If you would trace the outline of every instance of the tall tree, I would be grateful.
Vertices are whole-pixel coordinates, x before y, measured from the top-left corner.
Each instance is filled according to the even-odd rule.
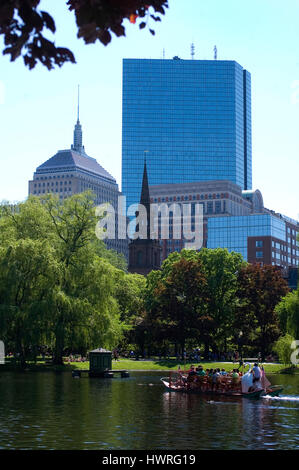
[[[85,349],[91,346],[112,346],[119,341],[122,334],[123,326],[119,316],[119,308],[115,294],[114,279],[118,270],[108,262],[109,256],[98,256],[105,253],[105,249],[95,235],[96,220],[92,193],[86,193],[73,196],[61,202],[56,196],[48,195],[43,198],[30,197],[26,202],[15,206],[4,205],[1,209],[0,226],[0,279],[0,328],[18,345],[13,349],[23,356],[26,354],[26,345],[33,342],[32,335],[34,331],[39,331],[41,336],[35,338],[35,344],[39,344],[39,340],[43,335],[53,345],[55,353],[55,362],[61,365],[65,348],[73,347]],[[36,318],[37,324],[31,321]]]
[[[236,293],[238,285],[238,274],[241,268],[246,265],[240,253],[230,252],[226,249],[210,249],[204,248],[199,252],[198,256],[201,261],[207,281],[209,301],[207,305],[207,312],[209,317],[213,319],[213,334],[205,336],[206,354],[210,344],[220,350],[226,350],[228,337],[231,337],[231,327],[235,315],[237,299],[236,298]]]
[[[199,339],[204,327],[206,318],[207,282],[203,270],[201,262],[198,260],[187,259],[182,256],[177,261],[172,257],[173,263],[167,262],[162,267],[162,275],[158,275],[154,272],[150,273],[148,277],[150,286],[147,298],[148,316],[152,326],[161,339],[164,337],[180,345],[181,351],[183,356],[187,339]],[[163,268],[166,270],[163,274]]]
[[[270,351],[271,346],[278,338],[280,334],[278,316],[274,309],[282,298],[286,295],[289,290],[286,282],[283,278],[281,272],[278,267],[269,265],[263,266],[256,264],[249,264],[240,270],[238,277],[238,286],[237,295],[240,303],[237,312],[234,328],[238,331],[246,332],[245,337],[251,333],[251,344],[258,348],[261,353],[263,360]]]
[[[7,247],[0,247],[0,327],[2,334],[2,338],[10,344],[20,361],[22,367],[25,367],[28,350],[43,342],[47,321],[45,313],[49,300],[49,294],[55,287],[60,276],[60,269],[53,249],[46,241],[25,239],[10,242]]]

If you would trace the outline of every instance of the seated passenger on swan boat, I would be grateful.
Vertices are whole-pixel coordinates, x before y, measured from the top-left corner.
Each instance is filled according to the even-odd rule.
[[[206,373],[203,368],[204,367],[201,366],[197,367],[196,372],[197,372],[197,376],[202,379],[203,379],[204,376],[205,378]]]
[[[219,369],[214,369],[212,377],[212,390],[216,389],[216,391],[219,387],[220,383],[220,374]]]
[[[197,373],[194,366],[192,364],[191,367],[188,373],[187,380],[187,388],[190,388],[191,382],[192,384],[195,380],[197,376]]]

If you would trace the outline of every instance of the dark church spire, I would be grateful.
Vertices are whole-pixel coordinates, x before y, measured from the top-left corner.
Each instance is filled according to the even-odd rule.
[[[146,155],[144,158],[144,167],[142,185],[141,196],[140,200],[140,204],[142,204],[145,206],[149,205],[150,203],[150,197],[148,179],[147,170]]]
[[[144,157],[144,166],[141,193],[139,206],[142,206],[146,209],[146,220],[138,220],[136,228],[136,233],[144,233],[143,227],[146,223],[146,238],[137,238],[131,241],[129,245],[129,263],[128,270],[131,272],[147,275],[151,270],[160,268],[161,247],[158,239],[151,239],[150,228],[150,206],[151,208],[150,197],[147,169],[146,157]],[[139,209],[136,213],[136,218],[140,219],[139,215],[144,214],[144,211],[141,212],[141,208],[139,207]]]
[[[150,239],[150,196],[148,180],[147,168],[146,157],[146,150],[144,153],[144,166],[142,184],[140,200],[140,205],[143,205],[146,210],[146,220],[142,224],[146,223],[146,226],[147,238]],[[137,224],[136,230],[141,228]],[[136,216],[139,215],[137,211]]]

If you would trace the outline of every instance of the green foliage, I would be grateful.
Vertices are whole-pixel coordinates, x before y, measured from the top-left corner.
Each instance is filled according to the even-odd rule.
[[[147,282],[146,307],[152,316],[155,312],[160,312],[160,322],[165,323],[165,337],[169,336],[170,327],[181,329],[176,323],[171,324],[176,311],[182,312],[182,303],[178,299],[184,299],[184,306],[188,311],[188,318],[190,322],[190,329],[187,336],[195,338],[204,343],[207,351],[210,346],[219,350],[225,350],[227,337],[231,335],[231,327],[234,316],[237,300],[236,296],[238,272],[245,263],[240,254],[230,253],[225,249],[211,250],[204,248],[199,252],[192,250],[183,250],[179,253],[171,253],[163,263],[161,271],[152,272],[148,275]],[[175,297],[169,290],[171,286],[176,294],[177,301],[172,305],[168,303]],[[156,325],[158,334],[163,334],[164,328]],[[165,316],[167,303],[169,306],[169,315]],[[175,270],[180,265],[180,276]],[[162,285],[166,288],[165,292],[158,287]],[[171,285],[169,282],[176,272]]]
[[[274,266],[261,266],[257,264],[253,265],[249,264],[240,270],[238,278],[238,287],[237,294],[239,302],[234,323],[234,330],[243,332],[242,340],[247,344],[255,344],[261,353],[263,359],[271,350],[272,344],[277,340],[280,335],[280,331],[278,317],[275,308],[282,298],[286,295],[289,290],[286,282],[283,278],[279,269]]]
[[[274,345],[273,349],[278,355],[280,362],[281,362],[286,365],[291,364],[291,355],[293,352],[293,348],[292,350],[291,345],[294,340],[294,339],[291,335],[287,334],[281,337],[280,337],[278,341]]]
[[[61,66],[66,62],[76,62],[73,53],[65,47],[56,47],[55,42],[48,40],[49,32],[55,35],[56,29],[55,22],[51,15],[44,11],[39,11],[40,0],[1,0],[0,9],[0,35],[4,36],[5,47],[2,54],[9,54],[12,61],[22,55],[26,66],[32,69],[39,62],[50,70],[56,65]],[[125,36],[124,20],[129,19],[131,23],[135,23],[138,17],[142,18],[138,28],[143,29],[147,24],[148,20],[161,21],[160,17],[150,13],[150,7],[157,13],[164,14],[168,4],[167,0],[76,0],[69,0],[66,2],[69,10],[74,12],[78,29],[78,37],[83,38],[86,44],[93,43],[97,40],[106,45],[112,40],[111,32],[118,36]],[[153,30],[149,28],[150,33],[155,34]],[[142,19],[146,18],[146,22]]]
[[[208,295],[209,301],[207,305],[207,313],[213,320],[213,342],[206,337],[206,341],[210,342],[216,346],[218,350],[225,350],[228,337],[231,336],[231,326],[233,321],[238,300],[236,294],[238,286],[238,274],[241,268],[247,266],[240,253],[230,252],[226,249],[219,249],[210,250],[204,247],[199,254],[199,258],[202,263],[208,286]]]
[[[180,254],[171,254],[163,264],[161,273],[153,272],[148,275],[148,289],[146,301],[149,322],[156,338],[163,340],[167,339],[179,344],[183,353],[187,339],[197,339],[210,322],[210,320],[206,315],[207,287],[207,282],[203,272],[202,264],[194,252],[194,257],[185,250]]]
[[[128,275],[111,264],[108,260],[113,260],[113,264],[124,268],[123,257],[119,261],[116,253],[110,254],[101,241],[97,240],[95,233],[96,220],[92,194],[88,192],[67,198],[62,204],[56,196],[48,195],[43,198],[30,197],[27,201],[16,206],[3,205],[1,209],[0,226],[0,335],[18,356],[24,366],[28,353],[41,344],[49,344],[54,351],[56,363],[61,365],[64,349],[85,350],[98,346],[111,348],[121,340],[125,325],[120,317],[121,311],[116,294],[115,280]],[[121,308],[125,309],[124,302]]]
[[[297,290],[287,294],[276,307],[276,311],[278,315],[280,323],[281,328],[284,333],[288,333],[295,338],[299,338],[299,291]]]

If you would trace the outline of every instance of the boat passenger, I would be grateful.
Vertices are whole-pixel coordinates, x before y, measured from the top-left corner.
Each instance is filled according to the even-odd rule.
[[[197,377],[197,381],[199,385],[199,388],[202,389],[202,386],[204,382],[204,378],[206,374],[202,366],[198,366],[196,370]]]
[[[259,382],[261,378],[261,370],[259,366],[258,367],[258,363],[255,363],[253,369],[252,368],[253,374],[253,382]]]
[[[214,388],[217,390],[219,386],[220,380],[219,381],[220,377],[220,374],[216,368],[213,372],[212,379],[212,390],[214,390]]]
[[[200,366],[197,368],[197,375],[200,376],[204,377],[206,374],[206,373],[203,368],[204,367]]]
[[[189,377],[193,376],[196,376],[197,374],[194,366],[192,365],[188,373],[188,377],[191,376]]]
[[[188,373],[187,380],[187,389],[189,389],[192,382],[194,382],[195,379],[197,374],[194,367],[195,366],[191,366],[191,368]]]
[[[234,389],[239,384],[240,380],[239,373],[238,375],[238,371],[237,369],[233,369],[232,378],[232,388]]]
[[[207,383],[207,389],[211,388],[212,383],[213,369],[206,369]]]

